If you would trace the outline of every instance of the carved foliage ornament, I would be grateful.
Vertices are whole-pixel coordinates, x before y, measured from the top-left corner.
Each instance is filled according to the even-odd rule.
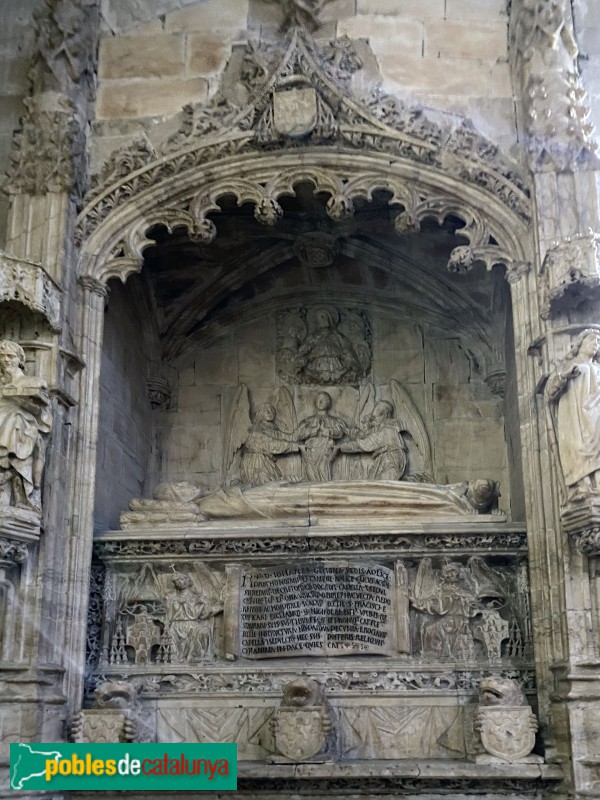
[[[377,90],[365,101],[353,99],[347,89],[351,75],[362,67],[357,44],[345,38],[318,45],[303,31],[295,30],[287,50],[281,51],[276,44],[259,50],[250,44],[245,46],[239,73],[230,79],[246,88],[248,103],[220,93],[207,107],[186,107],[183,113],[180,132],[166,142],[160,158],[154,157],[147,143],[136,144],[128,154],[123,151],[114,155],[104,168],[81,219],[84,235],[90,233],[111,211],[125,200],[181,173],[211,161],[244,153],[319,144],[341,146],[360,151],[375,151],[434,166],[462,181],[476,185],[496,197],[526,222],[530,217],[529,191],[515,166],[506,160],[495,145],[480,136],[466,124],[452,131],[445,122],[438,123],[422,109],[408,108]],[[328,212],[337,221],[352,212],[351,196],[346,192],[332,192]],[[268,193],[256,218],[262,217],[270,224],[277,219],[276,196]],[[414,227],[410,215],[398,223],[401,232]],[[198,220],[205,220],[205,214],[213,208],[200,206]],[[232,191],[242,201],[245,190],[240,191],[234,183]],[[261,198],[248,198],[261,205]],[[138,168],[132,175],[129,166]]]
[[[21,120],[21,127],[14,137],[5,189],[12,194],[23,194],[38,195],[50,192],[73,192],[77,195],[81,195],[81,187],[76,171],[76,166],[84,151],[84,136],[80,125],[75,117],[69,102],[65,101],[65,110],[39,110],[33,101],[25,100],[28,112]]]

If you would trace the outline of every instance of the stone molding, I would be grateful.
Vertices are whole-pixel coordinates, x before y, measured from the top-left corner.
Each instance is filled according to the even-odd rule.
[[[327,535],[316,535],[298,532],[282,535],[275,528],[272,535],[228,532],[222,529],[215,535],[162,539],[152,537],[152,530],[140,529],[133,534],[129,532],[117,532],[98,534],[95,543],[95,554],[104,561],[149,559],[183,555],[196,555],[202,558],[213,556],[279,555],[289,553],[319,554],[375,553],[392,552],[397,555],[403,552],[418,553],[436,552],[442,549],[456,553],[494,550],[500,552],[526,552],[526,533],[520,528],[487,525],[485,531],[468,531],[468,524],[457,532],[418,532],[338,533]]]
[[[61,328],[61,301],[62,291],[40,264],[17,258],[0,250],[0,302],[15,302],[25,306],[34,311],[43,315],[54,332],[59,332]]]
[[[295,673],[293,668],[277,670],[237,670],[221,666],[196,672],[183,671],[171,666],[169,675],[164,675],[154,669],[119,671],[118,667],[100,667],[90,676],[89,691],[106,681],[125,680],[134,683],[145,698],[156,696],[237,693],[243,694],[280,695],[284,686]],[[363,695],[369,692],[375,692],[379,695],[388,693],[392,695],[418,693],[434,694],[459,692],[469,694],[477,692],[481,680],[489,673],[489,669],[459,670],[447,665],[414,670],[382,669],[354,666],[351,671],[329,671],[324,675],[324,669],[303,667],[303,674],[318,680],[322,683],[326,693],[330,695],[349,694]],[[525,692],[535,692],[535,673],[533,669],[519,668],[498,670],[497,677],[516,679]]]

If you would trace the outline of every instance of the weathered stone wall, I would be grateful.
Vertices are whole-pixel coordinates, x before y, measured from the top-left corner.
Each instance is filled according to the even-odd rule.
[[[147,394],[146,380],[150,362],[149,346],[144,336],[145,321],[135,304],[133,291],[136,281],[134,277],[126,288],[118,284],[112,287],[105,317],[105,328],[100,389],[99,439],[97,461],[95,526],[101,530],[117,526],[119,512],[126,508],[130,498],[143,494],[151,449],[151,409]]]
[[[316,36],[331,38],[342,35],[368,39],[380,67],[383,89],[411,103],[430,106],[472,118],[477,127],[509,151],[516,142],[513,101],[507,59],[507,17],[505,0],[429,0],[408,3],[396,0],[336,0],[325,5],[321,14],[322,26]],[[165,1],[149,3],[106,3],[103,16],[109,30],[101,41],[96,136],[93,146],[95,165],[135,133],[153,127],[147,118],[172,116],[186,103],[203,101],[217,90],[219,74],[228,59],[233,42],[248,38],[268,42],[277,32],[282,20],[280,6],[260,0],[210,0],[182,5]]]

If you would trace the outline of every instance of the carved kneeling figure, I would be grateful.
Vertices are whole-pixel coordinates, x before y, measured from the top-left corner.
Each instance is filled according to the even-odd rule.
[[[539,763],[544,760],[539,756],[531,754],[535,741],[535,737],[538,727],[537,719],[528,705],[523,691],[515,680],[490,677],[482,679],[479,687],[480,701],[474,727],[480,735],[481,743],[486,752],[475,757],[477,763]]]

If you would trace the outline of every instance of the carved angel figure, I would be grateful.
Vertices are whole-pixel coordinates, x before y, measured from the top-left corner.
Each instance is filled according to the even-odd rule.
[[[468,621],[479,611],[476,587],[460,562],[449,562],[443,565],[438,579],[435,578],[429,558],[424,558],[420,564],[412,603],[415,608],[429,615],[422,624],[421,633],[422,653],[440,658],[458,658],[462,660],[470,660],[474,658],[474,642]]]
[[[587,329],[580,334],[568,354],[565,363],[550,376],[547,385],[547,395],[550,401],[551,417],[558,447],[558,452],[568,499],[572,500],[600,490],[600,331]]]
[[[394,408],[390,402],[383,400],[376,403],[372,413],[366,420],[366,427],[358,436],[349,438],[340,444],[339,449],[341,453],[369,453],[372,457],[372,461],[367,470],[367,479],[376,480],[400,480],[406,471],[407,463],[406,448],[397,420],[393,420]]]
[[[174,591],[166,595],[166,616],[165,625],[170,636],[172,650],[171,659],[175,662],[188,663],[212,658],[214,654],[214,617],[223,611],[223,604],[212,599],[205,592],[201,593],[193,587],[191,577],[176,572],[172,579]]]
[[[276,422],[277,413],[274,406],[268,403],[260,406],[256,412],[255,421],[243,446],[240,471],[242,482],[246,484],[258,485],[282,479],[282,474],[275,460],[275,456],[299,451],[298,443],[290,439],[287,433]]]
[[[230,415],[225,448],[224,475],[228,483],[240,482],[247,485],[260,485],[284,479],[275,457],[286,454],[299,452],[298,440],[291,435],[295,424],[295,414],[291,396],[286,389],[281,389],[276,393],[275,402],[262,404],[256,410],[253,423],[250,422],[250,400],[247,386],[242,384],[236,393]],[[282,416],[284,421],[279,421]]]
[[[0,505],[15,505],[40,510],[40,491],[45,459],[45,443],[44,436],[50,432],[52,424],[46,385],[40,378],[26,376],[25,370],[25,354],[20,344],[4,339],[0,344]]]

